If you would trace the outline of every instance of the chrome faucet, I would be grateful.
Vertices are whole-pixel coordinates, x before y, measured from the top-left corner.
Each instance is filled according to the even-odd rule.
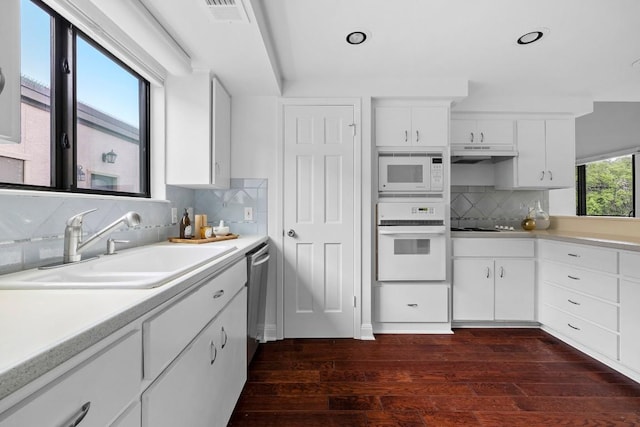
[[[82,236],[83,232],[82,227],[84,216],[98,209],[92,209],[87,211],[77,214],[68,219],[66,223],[64,245],[63,263],[69,263],[76,262],[81,260],[82,255],[80,251],[95,243],[99,237],[123,223],[130,227],[136,226],[140,224],[141,218],[139,214],[132,211],[128,212],[123,216],[94,234],[83,241]]]

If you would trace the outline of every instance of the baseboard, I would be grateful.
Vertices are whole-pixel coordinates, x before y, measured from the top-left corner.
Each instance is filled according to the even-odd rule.
[[[373,328],[372,324],[363,324],[361,325],[360,334],[360,339],[363,340],[375,340],[375,337],[373,332]]]
[[[263,332],[260,342],[278,341],[277,334],[277,328],[275,324],[270,324],[268,325],[259,325],[259,330],[262,330]]]
[[[373,333],[409,334],[452,334],[451,325],[450,323],[373,323]]]
[[[507,322],[485,321],[452,321],[452,328],[540,328],[541,324],[539,322],[531,321],[515,321]]]

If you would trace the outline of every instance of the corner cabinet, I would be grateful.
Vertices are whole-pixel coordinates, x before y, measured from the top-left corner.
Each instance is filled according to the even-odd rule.
[[[231,98],[217,79],[212,77],[209,72],[195,72],[186,76],[170,76],[166,82],[166,184],[191,188],[228,188],[230,182]]]
[[[20,143],[20,137],[20,21],[20,0],[2,0],[2,13],[0,13],[0,50],[0,143]]]
[[[375,138],[377,146],[407,146],[442,147],[448,145],[448,132],[449,110],[447,106],[380,106],[375,108]]]
[[[453,320],[461,322],[494,321],[535,321],[535,241],[531,239],[497,238],[453,238]]]
[[[517,188],[540,189],[569,188],[575,185],[575,120],[567,118],[553,119],[517,120],[516,128],[518,156],[512,160],[500,162],[496,165],[496,188]]]

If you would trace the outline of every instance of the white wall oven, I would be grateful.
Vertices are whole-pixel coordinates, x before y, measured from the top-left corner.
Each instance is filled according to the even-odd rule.
[[[444,155],[440,152],[414,152],[382,151],[378,153],[379,165],[378,175],[379,179],[379,192],[406,193],[443,193],[445,184],[444,179]]]
[[[378,226],[377,279],[382,282],[393,281],[446,281],[446,247],[445,204],[422,202],[412,203],[378,203]]]

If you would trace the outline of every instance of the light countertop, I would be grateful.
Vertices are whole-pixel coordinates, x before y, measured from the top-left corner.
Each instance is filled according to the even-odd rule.
[[[550,230],[518,231],[484,232],[452,231],[451,238],[537,238],[562,241],[572,243],[585,244],[622,250],[636,251],[640,251],[640,237],[631,235],[627,235],[596,233],[585,231],[578,232],[574,231]]]
[[[158,287],[149,289],[107,289],[89,290],[71,289],[49,290],[0,290],[0,400],[6,396],[57,366],[192,286],[203,277],[223,268],[243,258],[248,251],[267,240],[266,236],[245,237],[221,242],[238,247],[234,251],[194,270],[180,278]],[[157,243],[164,246],[173,243]]]

